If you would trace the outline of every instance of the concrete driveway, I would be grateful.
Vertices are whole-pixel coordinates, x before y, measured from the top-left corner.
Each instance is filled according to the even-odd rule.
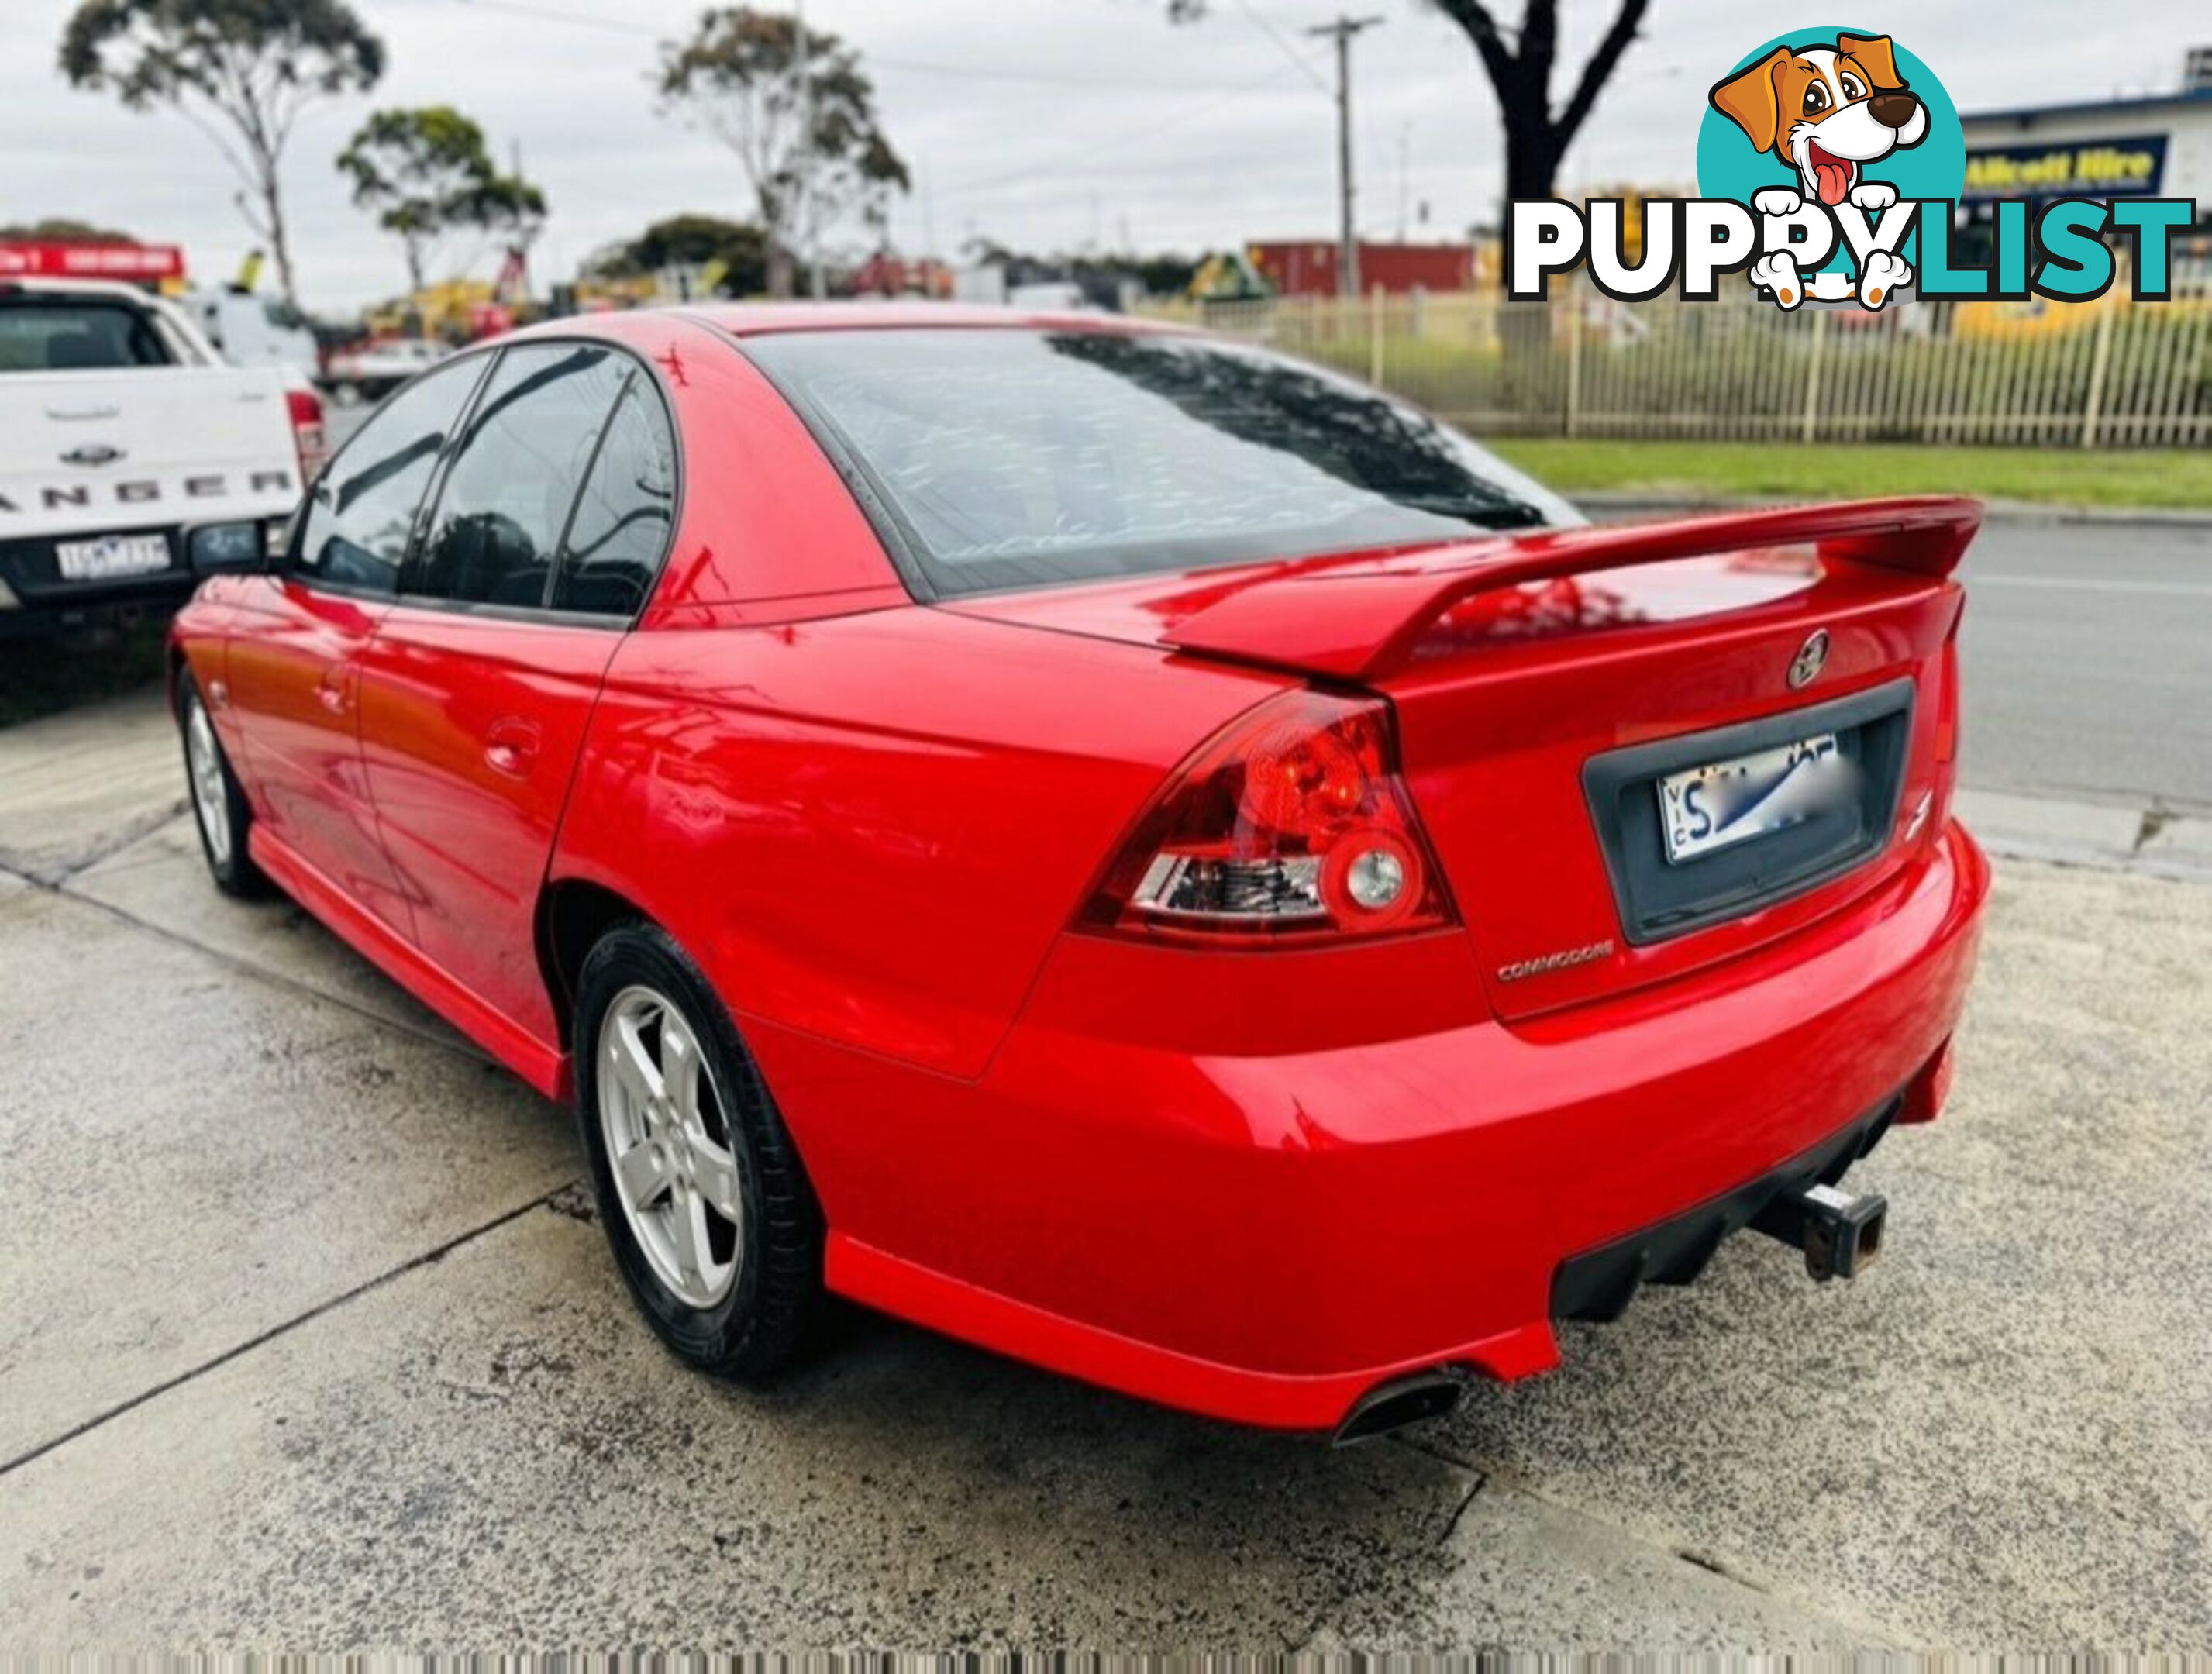
[[[1567,1329],[1565,1370],[1514,1389],[1479,1389],[1449,1422],[1350,1452],[1218,1427],[1090,1390],[857,1312],[830,1354],[766,1397],[685,1374],[635,1321],[585,1205],[571,1127],[290,907],[223,901],[201,876],[164,715],[152,696],[0,735],[0,1618],[22,1642],[79,1646],[1208,1645],[1255,1650],[1377,1645],[2190,1645],[2212,1641],[2212,1168],[2203,1121],[2212,1103],[2212,889],[2137,875],[2004,864],[1953,1107],[1935,1129],[1896,1136],[1863,1168],[1893,1202],[1890,1255],[1856,1286],[1815,1289],[1780,1246],[1739,1239],[1692,1289],[1649,1292],[1618,1325]]]

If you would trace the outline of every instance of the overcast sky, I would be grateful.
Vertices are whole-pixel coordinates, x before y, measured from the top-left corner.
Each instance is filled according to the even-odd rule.
[[[809,21],[858,45],[877,81],[886,128],[917,176],[893,223],[901,246],[950,253],[973,234],[1046,251],[1097,244],[1193,251],[1264,237],[1327,237],[1334,233],[1334,130],[1327,48],[1302,32],[1333,13],[1331,0],[1217,0],[1203,24],[1170,28],[1157,0],[806,0]],[[657,42],[696,16],[697,0],[353,0],[389,47],[389,73],[373,96],[320,106],[302,124],[285,165],[295,253],[308,306],[331,311],[392,294],[404,278],[398,247],[351,206],[330,161],[372,106],[453,103],[479,120],[501,151],[517,143],[554,211],[537,260],[538,280],[566,276],[587,252],[671,212],[748,213],[748,190],[734,160],[709,139],[659,117],[648,82]],[[55,70],[55,47],[74,0],[0,0],[0,222],[68,214],[185,246],[196,275],[227,276],[251,242],[231,203],[234,184],[210,143],[175,114],[130,115],[107,95],[71,91]],[[1355,92],[1363,233],[1442,237],[1494,216],[1501,173],[1496,107],[1469,44],[1422,0],[1362,0],[1354,9],[1387,20],[1357,43]],[[1942,76],[1963,110],[2172,88],[2188,38],[2212,39],[2202,0],[1922,1],[1886,23]],[[1652,0],[1644,33],[1568,161],[1564,184],[1689,182],[1704,89],[1766,35],[1837,21],[1830,10],[1733,0]],[[1575,67],[1612,11],[1612,0],[1560,0]]]

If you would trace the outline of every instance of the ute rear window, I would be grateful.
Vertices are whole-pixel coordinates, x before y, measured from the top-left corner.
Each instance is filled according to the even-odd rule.
[[[1255,349],[1163,334],[984,328],[806,332],[756,337],[745,347],[817,431],[867,482],[895,547],[935,596],[1438,541],[1582,520],[1562,501],[1425,414],[1316,367]]]
[[[0,373],[112,369],[171,364],[171,357],[147,315],[120,303],[56,301],[19,298],[0,301]]]

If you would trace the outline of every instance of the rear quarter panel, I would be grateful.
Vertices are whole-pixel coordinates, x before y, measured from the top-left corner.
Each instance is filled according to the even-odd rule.
[[[763,627],[636,634],[617,653],[590,733],[553,872],[601,884],[635,902],[684,944],[738,1014],[956,1077],[979,1076],[1110,852],[1176,764],[1211,732],[1281,685],[1275,677],[1190,665],[1155,652],[1071,635],[985,623],[910,604],[890,610]],[[787,1110],[804,1144],[806,1111]]]

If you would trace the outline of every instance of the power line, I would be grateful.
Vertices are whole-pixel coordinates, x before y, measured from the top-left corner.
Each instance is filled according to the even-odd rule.
[[[469,9],[501,13],[512,15],[635,35],[661,38],[666,31],[622,19],[593,15],[529,3],[527,0],[457,0],[459,3]]]
[[[1302,74],[1319,89],[1328,92],[1328,82],[1322,74],[1281,30],[1261,14],[1251,0],[1237,0],[1239,9],[1249,21],[1278,46],[1286,58],[1298,68]]]
[[[1231,84],[1158,81],[1121,82],[913,60],[866,52],[863,60],[869,65],[971,78],[1097,88],[1116,87],[1147,92],[1208,92],[1215,96],[1006,173],[935,189],[935,196],[959,197],[1051,177],[1072,163],[1176,130],[1253,93],[1282,86],[1286,77],[1279,69],[1249,81]],[[670,33],[651,24],[520,0],[456,0],[457,4],[477,9],[660,40]],[[1285,48],[1285,55],[1299,73],[1327,90],[1309,61],[1244,0],[1237,0],[1252,21]]]
[[[1282,70],[1271,70],[1265,77],[1244,84],[1223,95],[1186,108],[1174,114],[1073,148],[1023,168],[940,190],[946,196],[966,195],[1052,175],[1066,164],[1091,158],[1114,148],[1164,134],[1210,113],[1251,93],[1281,85],[1285,78]]]
[[[1146,92],[1237,92],[1239,84],[1227,82],[1166,81],[1149,77],[1138,79],[1102,79],[1095,76],[1009,70],[994,67],[957,65],[883,56],[869,50],[863,54],[865,64],[962,78],[1091,89],[1104,88]]]
[[[1236,92],[1239,84],[1162,80],[1150,77],[1130,80],[1105,79],[1085,74],[1058,74],[992,66],[966,65],[885,55],[865,49],[862,53],[864,66],[966,79],[1093,89],[1109,88],[1146,92]],[[465,8],[664,41],[671,38],[672,30],[625,19],[533,3],[532,0],[455,0]],[[1297,60],[1310,76],[1313,74],[1310,65]]]

